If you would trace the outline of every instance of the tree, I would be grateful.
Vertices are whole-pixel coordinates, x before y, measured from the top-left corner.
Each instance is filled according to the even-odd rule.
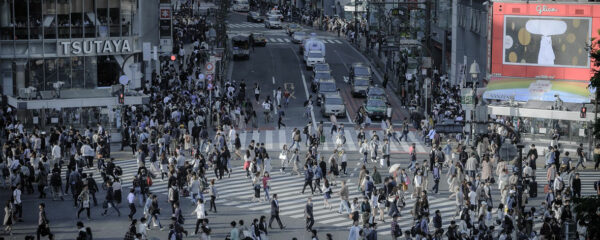
[[[590,84],[589,84],[588,88],[596,88],[596,95],[595,114],[599,113],[598,112],[598,107],[597,102],[600,97],[600,91],[597,90],[600,89],[600,39],[592,38],[591,42],[590,53],[590,57],[593,63],[592,71],[593,75],[590,80]],[[592,135],[594,139],[600,139],[600,123],[596,116],[593,126],[593,133]],[[600,30],[597,31],[600,33]]]

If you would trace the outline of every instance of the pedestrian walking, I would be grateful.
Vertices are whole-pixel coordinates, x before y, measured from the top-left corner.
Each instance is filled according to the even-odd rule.
[[[41,236],[48,236],[48,239],[52,240],[53,238],[54,240],[54,234],[52,234],[49,226],[49,222],[46,215],[45,208],[45,203],[40,203],[38,206],[39,210],[38,217],[38,227],[36,232],[37,238],[39,240]]]
[[[129,215],[128,216],[130,221],[132,220],[137,210],[135,204],[135,193],[134,189],[130,189],[130,191],[127,197],[128,204],[130,211]]]
[[[108,187],[106,191],[105,201],[103,204],[104,212],[100,215],[104,216],[108,214],[107,213],[110,208],[114,209],[114,212],[115,210],[120,218],[120,212],[119,210],[114,203],[114,197],[113,184],[112,182],[108,182]]]
[[[77,213],[77,219],[79,219],[80,215],[81,212],[85,210],[86,211],[87,219],[90,220],[90,194],[87,186],[84,186],[84,187],[80,194],[78,195],[79,209]]]
[[[272,229],[272,224],[273,220],[277,220],[278,226],[279,224],[280,229],[285,229],[285,226],[283,225],[279,216],[279,203],[277,199],[277,194],[273,194],[273,198],[271,201],[271,216],[269,220],[269,228]]]

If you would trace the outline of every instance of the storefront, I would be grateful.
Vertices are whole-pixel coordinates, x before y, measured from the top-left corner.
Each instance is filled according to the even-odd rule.
[[[144,67],[142,59],[142,38],[141,19],[139,0],[0,0],[0,82],[2,86],[2,94],[7,96],[9,104],[18,110],[19,118],[30,124],[54,123],[54,119],[64,123],[78,122],[83,125],[95,122],[114,123],[107,118],[115,113],[117,104],[113,86],[120,84],[119,79],[123,76],[128,79],[126,89],[136,89],[142,86],[141,79]],[[131,95],[126,103],[141,103],[144,96]],[[71,112],[79,112],[81,116],[72,116]]]

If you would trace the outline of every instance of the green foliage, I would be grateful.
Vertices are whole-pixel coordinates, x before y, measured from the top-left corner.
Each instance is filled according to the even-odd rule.
[[[600,217],[595,213],[600,206],[600,200],[599,196],[589,196],[585,197],[575,200],[575,206],[573,210],[575,214],[576,220],[583,220],[587,222],[588,232],[588,236],[600,236]]]

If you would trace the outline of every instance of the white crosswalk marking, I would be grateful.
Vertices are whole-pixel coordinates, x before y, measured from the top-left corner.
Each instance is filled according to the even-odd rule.
[[[270,212],[270,205],[268,201],[256,202],[250,202],[254,193],[251,183],[251,179],[246,178],[246,173],[241,169],[242,161],[232,161],[233,171],[230,178],[225,178],[216,181],[216,187],[219,194],[216,205],[223,205],[256,211]],[[303,213],[306,200],[309,195],[300,195],[304,182],[303,176],[284,175],[274,172],[271,176],[271,184],[270,195],[277,193],[280,207],[281,215],[299,219],[304,217]],[[349,227],[351,223],[346,213],[338,215],[339,199],[335,194],[340,188],[338,179],[338,186],[331,187],[334,193],[329,202],[332,206],[331,210],[324,206],[324,196],[315,189],[316,193],[313,197],[314,215],[317,224],[333,226],[343,228]],[[449,200],[445,197],[429,196],[430,212],[440,211],[443,219],[443,227],[446,228],[454,218],[456,207],[453,200]],[[132,180],[137,173],[137,161],[132,159],[114,161],[116,166],[120,166],[123,171],[122,179],[122,192],[126,193],[132,186]],[[582,183],[582,195],[586,196],[594,194],[593,184],[597,177],[597,172],[589,172],[579,172]],[[156,194],[168,194],[167,181],[160,181],[160,173],[155,173],[156,177],[150,191]],[[545,195],[542,190],[547,183],[545,170],[540,169],[535,173],[538,184],[538,199],[543,199]],[[358,191],[358,187],[354,179],[349,179],[347,183],[351,199],[362,196]],[[405,200],[406,206],[402,211],[403,216],[409,214],[416,201],[407,196]],[[390,234],[390,224],[383,223],[378,226],[379,236],[386,236]],[[104,182],[94,168],[82,171],[86,173],[94,172],[94,178],[99,186]],[[402,229],[410,229],[412,222],[407,220],[398,223]],[[539,230],[542,223],[539,218],[534,221],[534,229]],[[207,171],[207,179],[215,178],[213,171]],[[66,172],[66,166],[63,166],[61,179],[64,179]],[[346,137],[351,136],[352,130],[346,128]],[[385,211],[385,217],[389,222],[389,217]],[[264,192],[261,188],[261,197],[264,197]],[[305,192],[310,194],[310,187]],[[494,216],[497,209],[493,209]],[[122,194],[123,199],[127,194]],[[151,163],[147,161],[147,167]],[[277,132],[278,137],[281,131]],[[280,137],[277,139],[285,139]]]
[[[291,141],[285,137],[291,135],[291,129],[282,129],[280,130],[262,130],[259,132],[255,130],[253,131],[240,132],[240,140],[243,147],[247,146],[252,139],[256,142],[264,142],[268,151],[279,151],[283,146],[285,144]],[[412,142],[416,142],[416,148],[418,153],[427,153],[429,148],[425,146],[416,138],[412,132],[409,132],[409,142],[401,141],[400,145],[393,139],[391,139],[391,153],[407,153]],[[358,151],[359,147],[359,143],[357,138],[358,131],[352,128],[345,128],[346,143],[342,147],[347,151]],[[335,141],[330,134],[329,129],[325,129],[325,133],[326,139],[325,143],[320,145],[320,149],[327,151],[331,151],[336,148]],[[373,130],[366,131],[367,139],[370,139]],[[378,135],[382,137],[381,132],[378,130]]]
[[[281,38],[277,38],[277,41],[280,42],[284,42]]]
[[[282,39],[287,43],[292,42],[290,40],[286,38],[287,39]]]
[[[276,39],[273,38],[269,38],[269,42],[276,42]]]
[[[260,23],[239,23],[235,24],[228,24],[228,27],[233,28],[263,28],[264,26],[264,24]]]
[[[336,42],[335,43],[341,44],[344,43],[338,40],[332,40]]]

